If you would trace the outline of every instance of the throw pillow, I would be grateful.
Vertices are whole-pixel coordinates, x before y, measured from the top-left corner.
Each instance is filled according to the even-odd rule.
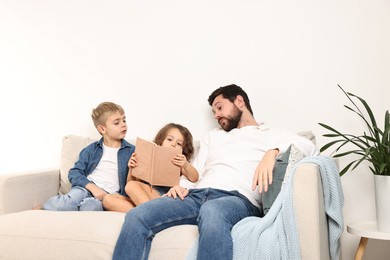
[[[312,131],[303,131],[296,133],[300,136],[305,138],[309,140],[315,144],[316,146],[316,138]]]
[[[305,157],[304,153],[294,145],[291,145],[290,155],[289,156],[288,163],[285,176],[284,175],[284,180],[286,180],[291,172],[292,169],[295,164]]]
[[[63,195],[69,192],[71,185],[68,179],[68,174],[69,170],[73,167],[76,161],[78,160],[79,154],[84,147],[93,142],[97,140],[87,137],[72,135],[63,136],[62,145],[61,163],[60,168],[60,181],[59,194]]]
[[[278,156],[273,170],[273,177],[272,184],[268,187],[268,191],[262,194],[262,203],[263,211],[264,215],[266,215],[274,202],[280,191],[285,179],[287,178],[289,173],[294,165],[296,163],[304,157],[304,155],[295,145],[291,145],[286,151],[286,152]]]

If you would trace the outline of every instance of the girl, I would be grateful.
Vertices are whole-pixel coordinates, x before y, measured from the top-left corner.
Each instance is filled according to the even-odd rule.
[[[136,206],[153,199],[158,198],[169,191],[170,187],[156,186],[152,186],[148,183],[137,179],[131,175],[131,170],[135,167],[137,167],[137,154],[133,153],[129,161],[130,171],[128,175],[125,190],[129,198],[118,194],[109,194],[104,197],[103,202],[103,206],[105,210],[123,212],[127,212]],[[182,149],[182,154],[179,154],[172,158],[172,163],[181,168],[181,175],[186,177],[190,182],[197,182],[199,178],[198,172],[189,162],[193,155],[194,151],[192,135],[188,129],[180,124],[170,123],[160,129],[153,141],[158,145],[175,147],[179,145]]]

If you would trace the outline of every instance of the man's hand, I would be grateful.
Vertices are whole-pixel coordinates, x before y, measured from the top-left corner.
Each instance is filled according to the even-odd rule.
[[[174,186],[165,194],[162,196],[167,196],[176,199],[178,197],[182,200],[187,196],[189,192],[188,189],[185,188],[180,186]]]
[[[274,149],[272,150],[268,150],[264,155],[262,159],[259,163],[256,169],[253,179],[252,190],[255,190],[257,185],[259,193],[262,193],[264,187],[264,191],[267,192],[268,190],[268,185],[272,185],[273,169],[275,165],[276,157],[278,155],[279,151],[278,149]]]

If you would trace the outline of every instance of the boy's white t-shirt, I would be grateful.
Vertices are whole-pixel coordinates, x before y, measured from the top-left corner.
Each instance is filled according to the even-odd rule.
[[[109,193],[115,193],[119,192],[120,186],[119,187],[118,164],[117,155],[120,148],[114,148],[108,147],[103,144],[103,154],[101,159],[94,171],[86,177],[96,185],[104,190]]]

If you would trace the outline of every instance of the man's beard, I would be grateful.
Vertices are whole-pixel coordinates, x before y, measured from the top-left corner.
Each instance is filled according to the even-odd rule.
[[[232,130],[233,129],[237,128],[242,116],[243,111],[239,110],[235,105],[233,110],[230,116],[226,117],[222,117],[218,122],[222,129],[228,132]],[[221,124],[221,119],[225,119],[226,120],[225,124]]]

